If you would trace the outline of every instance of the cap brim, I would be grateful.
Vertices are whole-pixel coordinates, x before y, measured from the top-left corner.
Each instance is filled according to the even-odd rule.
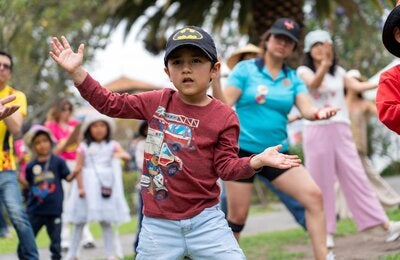
[[[298,43],[299,39],[298,39],[291,34],[285,30],[278,29],[274,28],[273,27],[270,31],[271,34],[278,35],[284,35],[290,38],[297,43]]]
[[[167,63],[169,57],[172,53],[173,52],[179,48],[186,46],[193,46],[198,48],[202,50],[211,61],[215,61],[216,62],[218,60],[214,60],[208,52],[202,47],[198,44],[191,42],[185,42],[183,41],[179,44],[178,44],[166,52],[164,56],[164,62],[166,67]]]
[[[395,8],[394,8],[390,14],[388,16],[385,22],[382,33],[382,41],[386,49],[392,54],[398,57],[400,57],[400,43],[395,40],[393,33],[395,27],[400,25],[400,6],[399,6]]]

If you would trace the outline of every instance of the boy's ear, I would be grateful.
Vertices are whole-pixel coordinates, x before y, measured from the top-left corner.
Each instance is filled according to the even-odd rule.
[[[217,77],[220,72],[221,66],[221,64],[218,60],[218,63],[217,61],[211,69],[211,78],[213,79]]]
[[[166,76],[170,77],[170,75],[169,71],[167,67],[165,67],[164,70],[164,72],[168,75]]]

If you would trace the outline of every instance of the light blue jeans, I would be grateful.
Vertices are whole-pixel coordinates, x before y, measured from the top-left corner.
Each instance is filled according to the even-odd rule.
[[[3,206],[1,200],[0,201],[0,238],[3,237],[8,236],[6,235],[10,232],[9,231],[5,218],[3,214]]]
[[[181,259],[185,256],[198,260],[205,259],[203,260],[215,259],[224,260],[229,259],[231,260],[246,259],[226,221],[224,214],[217,205],[213,207],[204,209],[201,213],[192,218],[181,220],[172,220],[153,218],[144,216],[141,229],[139,243],[137,250],[137,260],[157,259],[158,260]]]
[[[39,259],[38,253],[32,228],[27,215],[22,205],[22,198],[20,190],[18,185],[17,178],[17,173],[14,171],[5,171],[0,173],[0,200],[6,208],[9,217],[17,233],[19,240],[18,255],[19,259],[25,259],[34,260]]]

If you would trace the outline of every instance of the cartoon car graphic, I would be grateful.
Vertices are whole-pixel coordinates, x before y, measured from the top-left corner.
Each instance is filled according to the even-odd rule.
[[[171,148],[173,152],[178,151],[183,147],[190,147],[192,136],[191,128],[185,125],[177,124],[170,124],[169,123],[165,132],[165,141],[171,144]]]
[[[163,143],[159,157],[159,164],[165,166],[166,168],[166,172],[168,176],[174,176],[178,171],[182,169],[182,162],[180,158],[174,155],[168,147],[167,143]]]

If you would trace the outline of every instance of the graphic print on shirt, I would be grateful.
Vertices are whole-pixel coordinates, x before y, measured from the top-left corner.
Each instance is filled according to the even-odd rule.
[[[170,180],[182,170],[183,164],[178,155],[182,150],[187,149],[193,150],[195,147],[193,142],[194,138],[192,134],[192,129],[197,128],[199,124],[199,120],[186,117],[182,115],[178,115],[166,112],[164,107],[159,107],[151,120],[149,120],[148,129],[144,154],[145,165],[141,179],[141,185],[142,189],[146,189],[153,196],[155,200],[160,201],[167,199],[168,195],[168,190],[166,187],[166,176],[171,177]]]
[[[257,90],[255,99],[258,104],[264,104],[266,102],[266,98],[268,93],[268,87],[264,85],[259,85],[258,87],[257,85]]]
[[[31,191],[34,197],[41,203],[42,203],[45,198],[50,194],[55,192],[56,186],[54,182],[55,177],[53,172],[49,171],[44,171],[42,167],[42,166],[37,164],[33,166],[32,171],[34,176],[33,177],[33,184],[31,188]]]

